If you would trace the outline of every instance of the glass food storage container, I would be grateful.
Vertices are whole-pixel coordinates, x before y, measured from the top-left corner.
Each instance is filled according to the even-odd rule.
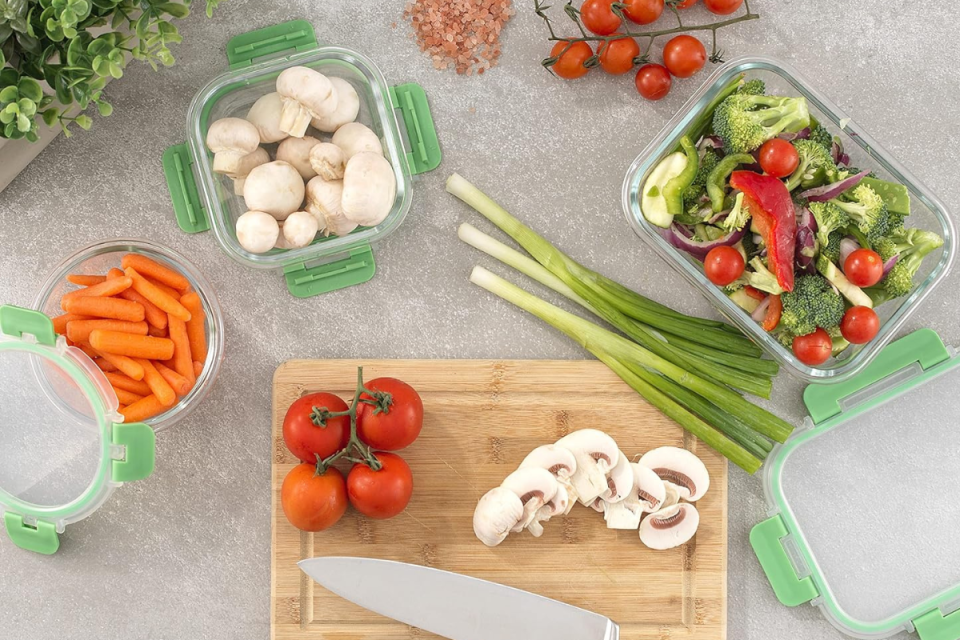
[[[627,220],[636,233],[707,298],[719,312],[760,345],[792,374],[809,382],[840,381],[861,371],[893,337],[906,319],[943,278],[951,267],[955,254],[955,232],[947,210],[939,199],[835,105],[790,66],[770,58],[753,56],[734,59],[716,70],[673,119],[636,159],[627,172],[622,189],[622,204]],[[878,178],[904,184],[910,193],[911,211],[905,225],[934,231],[944,238],[943,246],[926,257],[914,280],[915,286],[909,294],[876,307],[882,325],[878,335],[866,345],[852,345],[839,355],[818,366],[809,366],[799,361],[790,348],[784,346],[766,332],[704,275],[701,263],[688,254],[675,248],[661,234],[659,229],[644,218],[639,207],[640,190],[652,169],[667,155],[678,149],[680,138],[693,127],[711,102],[725,86],[741,73],[766,81],[768,94],[804,96],[808,101],[811,115],[842,139],[843,150],[851,156],[851,165],[874,171]]]
[[[956,463],[960,376],[960,356],[931,330],[921,329],[888,345],[862,372],[838,384],[810,384],[803,395],[809,414],[803,427],[772,451],[764,467],[763,479],[768,519],[756,525],[750,533],[751,544],[779,600],[789,607],[812,603],[841,631],[856,638],[881,639],[903,632],[916,632],[922,640],[957,640],[960,636],[960,548],[957,544],[960,515],[955,503],[960,487],[960,467]]]
[[[221,248],[232,258],[250,268],[283,270],[289,292],[298,297],[307,297],[368,281],[376,271],[371,246],[397,230],[411,208],[413,176],[437,168],[441,155],[426,96],[417,84],[388,85],[381,72],[368,58],[347,48],[318,45],[310,22],[298,20],[239,35],[228,42],[227,53],[230,70],[209,82],[192,101],[188,111],[186,144],[173,146],[164,153],[163,164],[178,223],[188,233],[212,230]],[[375,227],[361,227],[344,237],[319,235],[311,245],[293,250],[275,249],[263,254],[248,253],[238,242],[234,223],[247,210],[242,197],[235,195],[231,179],[212,172],[212,155],[204,141],[210,123],[225,117],[244,118],[256,99],[275,90],[276,77],[285,69],[298,65],[312,68],[330,77],[340,77],[354,86],[361,101],[357,120],[371,128],[380,138],[385,155],[395,174],[397,186],[394,205],[386,219]],[[271,151],[276,145],[261,145]]]

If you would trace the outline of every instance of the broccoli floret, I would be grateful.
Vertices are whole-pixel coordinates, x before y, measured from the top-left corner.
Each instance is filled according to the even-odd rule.
[[[746,283],[762,291],[777,295],[781,294],[785,291],[779,284],[776,276],[767,268],[762,259],[758,256],[750,260],[749,264],[754,270],[753,272],[745,271],[742,277],[746,278]]]
[[[758,78],[755,78],[741,83],[735,92],[739,94],[756,95],[761,96],[765,94],[765,85],[764,81]]]
[[[890,258],[898,254],[899,252],[896,242],[889,237],[883,237],[873,244],[872,248],[876,251],[884,262]]]
[[[781,298],[783,309],[780,322],[795,335],[806,335],[820,328],[828,329],[839,325],[844,313],[845,308],[843,300],[826,279],[818,275],[803,275],[796,279],[793,291],[782,293]]]
[[[809,125],[810,120],[807,104],[805,98],[799,97],[794,98],[736,93],[723,100],[714,112],[713,125],[715,133],[723,139],[725,151],[729,153],[747,153],[759,147],[765,142],[783,132],[796,132]]]
[[[830,233],[828,239],[828,243],[821,246],[821,253],[831,261],[835,263],[839,261],[841,250],[841,242],[844,236],[842,232],[838,230]]]
[[[754,237],[752,233],[749,232],[744,234],[740,241],[740,244],[745,254],[749,257],[751,257],[758,253],[760,250],[754,241]]]
[[[934,250],[942,246],[943,240],[940,236],[932,232],[911,228],[895,234],[891,235],[889,239],[893,243],[898,255],[897,263],[880,283],[889,298],[895,298],[908,294],[913,287],[913,278],[925,257]]]
[[[751,214],[748,208],[743,205],[743,193],[739,192],[736,197],[735,203],[732,209],[725,219],[720,223],[722,227],[728,231],[738,231],[744,228],[751,218]]]
[[[819,124],[817,126],[812,128],[808,139],[824,147],[824,148],[829,154],[832,150],[833,136],[826,128]]]
[[[792,348],[793,341],[797,336],[783,325],[782,321],[770,334],[781,344],[789,349]]]
[[[816,234],[818,242],[822,249],[827,247],[830,243],[830,237],[833,233],[846,227],[850,222],[848,215],[831,201],[825,202],[813,202],[809,203],[808,208],[813,215],[817,223],[818,228]]]
[[[833,160],[829,150],[818,143],[807,139],[800,139],[792,142],[799,156],[799,163],[797,169],[786,179],[787,190],[792,191],[799,186],[806,188],[816,187],[826,183],[826,180],[837,172],[837,167]]]
[[[870,187],[864,184],[859,184],[851,190],[845,193],[843,197],[850,197],[849,201],[836,198],[829,201],[848,215],[863,234],[869,234],[879,224],[887,225],[887,219],[886,206],[882,198]],[[886,232],[886,228],[882,228],[879,234],[874,233],[877,240]]]

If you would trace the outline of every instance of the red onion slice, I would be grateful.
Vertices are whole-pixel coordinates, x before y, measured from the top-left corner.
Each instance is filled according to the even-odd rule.
[[[669,229],[659,229],[661,235],[673,246],[689,253],[702,262],[710,250],[719,246],[733,246],[744,236],[744,230],[736,231],[712,241],[696,241],[684,235],[684,230],[677,223],[673,223]]]
[[[899,256],[895,255],[886,260],[883,267],[883,276],[885,277],[896,264],[897,264]]]
[[[842,266],[846,261],[847,257],[854,251],[860,248],[859,242],[854,238],[850,236],[842,238],[840,245],[840,260],[839,264]]]
[[[809,127],[805,127],[805,128],[795,133],[782,133],[778,135],[779,138],[788,141],[792,141],[798,139],[808,139],[811,132],[811,130]]]
[[[854,187],[865,177],[869,174],[869,169],[834,183],[817,187],[801,192],[799,196],[813,202],[821,202],[829,200],[838,196],[849,189]]]
[[[765,318],[767,309],[771,303],[772,295],[767,295],[764,299],[758,306],[751,314],[751,318],[757,322],[762,322]]]

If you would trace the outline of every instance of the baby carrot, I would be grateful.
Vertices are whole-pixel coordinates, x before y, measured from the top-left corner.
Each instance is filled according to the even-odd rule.
[[[61,307],[66,311],[66,305],[69,300],[80,297],[97,296],[105,297],[115,295],[132,286],[133,282],[132,278],[126,277],[105,280],[104,282],[67,293],[61,299]]]
[[[154,395],[149,395],[119,411],[124,417],[125,423],[139,422],[155,416],[163,412],[166,408]]]
[[[113,388],[121,405],[130,405],[142,399],[144,397],[122,389]]]
[[[148,330],[146,322],[128,322],[119,320],[103,319],[91,319],[87,320],[78,320],[67,322],[67,337],[74,342],[88,342],[90,334],[93,330],[102,329],[113,331],[118,331],[140,335],[146,335]]]
[[[160,290],[176,300],[179,300],[183,293],[158,281],[151,278],[145,277],[145,280],[152,284]]]
[[[190,288],[190,282],[181,274],[173,269],[143,255],[130,253],[123,256],[121,264],[124,269],[132,268],[144,276],[182,292]]]
[[[112,364],[108,361],[102,358],[97,358],[93,360],[97,366],[104,372],[116,372],[118,371],[117,367]]]
[[[91,345],[99,351],[139,358],[163,360],[172,358],[175,344],[169,339],[108,330],[96,329],[90,333],[89,340]]]
[[[83,315],[134,322],[144,321],[145,315],[144,307],[137,302],[109,297],[88,297],[75,298],[65,301],[64,307],[68,312]]]
[[[183,397],[189,392],[193,385],[188,379],[171,369],[158,362],[153,362],[154,366],[160,374],[167,382],[178,396]]]
[[[68,313],[66,313],[52,318],[54,330],[57,334],[66,335],[66,324],[72,321],[85,320],[92,319],[88,316],[84,316]]]
[[[144,376],[144,372],[142,366],[134,360],[126,356],[110,354],[110,353],[99,351],[97,353],[105,360],[115,366],[118,370],[136,381],[142,380]]]
[[[120,298],[141,304],[144,308],[145,316],[146,321],[153,327],[160,329],[165,329],[167,322],[167,314],[134,289],[130,288],[118,294]]]
[[[90,286],[104,282],[107,278],[104,276],[77,274],[71,274],[66,277],[68,282],[78,285],[85,286]]]
[[[160,329],[153,326],[148,326],[148,335],[155,337],[160,337],[165,338],[170,336],[166,328]],[[167,318],[167,313],[163,315]]]
[[[168,326],[170,334],[170,339],[174,342],[173,367],[174,370],[189,381],[191,385],[195,382],[195,377],[192,364],[193,360],[185,322],[171,315],[168,320]]]
[[[193,364],[194,368],[195,377],[199,378],[202,372],[204,367],[204,363],[195,360]]]
[[[105,375],[113,387],[119,389],[123,389],[130,392],[145,396],[151,393],[149,386],[143,381],[135,381],[124,374],[113,372],[105,372]]]
[[[154,396],[159,400],[161,404],[168,407],[173,405],[176,401],[176,395],[173,389],[166,381],[150,360],[139,358],[136,361],[144,368],[144,380],[150,388]]]
[[[85,353],[89,357],[93,359],[100,357],[100,353],[93,349],[89,344],[85,343],[77,343],[75,346]]]
[[[207,351],[205,321],[205,316],[202,303],[197,293],[191,292],[181,297],[180,301],[191,315],[191,319],[187,323],[187,331],[192,355],[194,360],[202,362],[206,361]]]
[[[158,288],[155,284],[149,282],[133,268],[126,268],[125,275],[131,279],[133,288],[156,305],[158,307],[172,316],[177,317],[186,322],[191,318],[190,314],[179,302],[178,298],[174,298]]]
[[[115,268],[111,268],[108,272],[106,276],[108,280],[113,279],[124,277],[125,275],[121,269]]]

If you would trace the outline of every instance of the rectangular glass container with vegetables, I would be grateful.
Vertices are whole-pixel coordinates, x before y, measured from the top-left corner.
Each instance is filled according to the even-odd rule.
[[[283,269],[289,291],[300,298],[368,281],[376,272],[371,246],[397,229],[411,208],[413,175],[434,169],[440,161],[440,151],[425,95],[417,84],[389,86],[378,68],[367,57],[346,48],[318,45],[311,24],[298,20],[244,34],[228,42],[227,54],[231,70],[210,81],[195,97],[188,110],[187,143],[167,149],[163,164],[179,225],[188,233],[211,229],[224,252],[250,268]],[[384,180],[383,189],[369,187],[358,166],[353,190],[343,168],[361,151],[375,152]],[[323,95],[351,95],[352,111],[341,122],[323,123]],[[379,200],[376,215],[343,218],[350,198],[355,211],[370,206],[373,195]],[[278,122],[290,103],[301,116],[279,128],[269,123],[272,109]],[[314,162],[309,155],[319,143],[336,157],[327,163],[320,153]],[[279,203],[274,211],[272,201],[282,199],[285,191],[291,204]],[[251,175],[263,188],[253,194]],[[213,141],[212,126],[219,121],[218,139]],[[325,88],[309,85],[321,75]],[[260,133],[250,143],[247,128]],[[319,177],[313,166],[324,166]],[[239,220],[249,211],[259,214]],[[290,234],[295,220],[299,231]]]
[[[763,57],[743,57],[720,67],[628,169],[622,192],[624,212],[634,231],[705,295],[715,307],[796,376],[809,381],[841,381],[864,368],[948,271],[955,257],[953,227],[944,205],[857,125],[788,65]]]

